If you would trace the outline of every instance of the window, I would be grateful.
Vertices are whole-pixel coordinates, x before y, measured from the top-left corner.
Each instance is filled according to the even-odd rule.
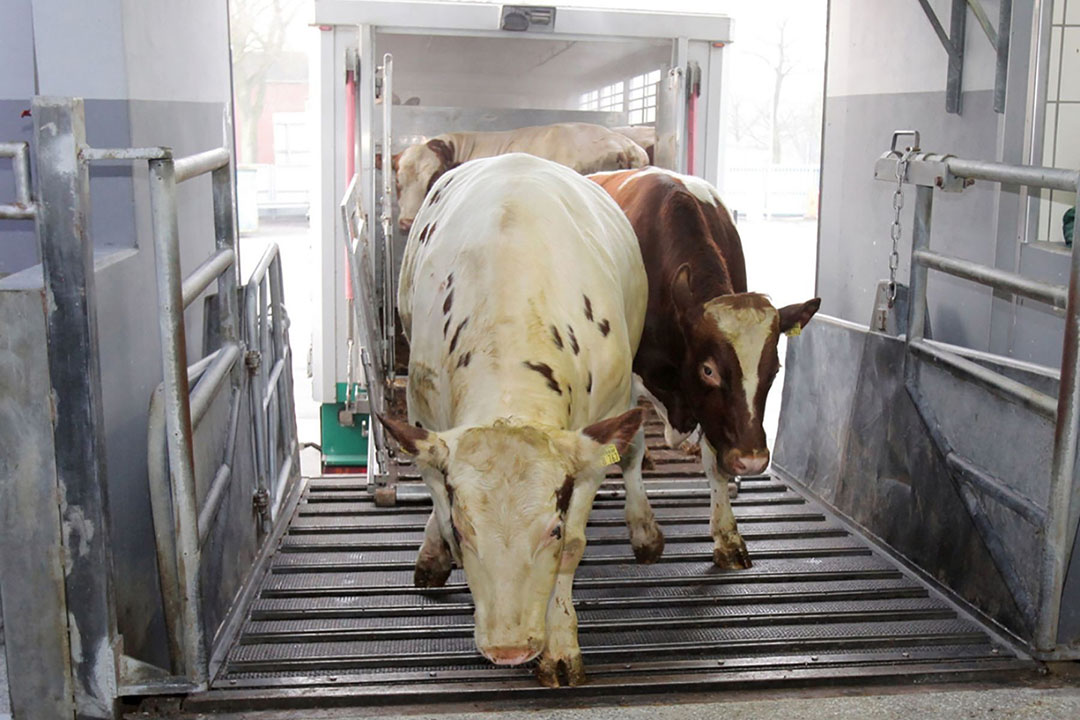
[[[281,112],[273,114],[274,161],[275,165],[304,166],[309,164],[309,137],[306,114],[301,112]]]
[[[1054,0],[1052,10],[1052,24],[1049,48],[1049,75],[1045,98],[1045,127],[1043,140],[1041,165],[1071,170],[1080,164],[1080,142],[1075,129],[1080,123],[1080,51],[1080,0]],[[1039,194],[1039,221],[1036,239],[1063,244],[1063,216],[1076,202],[1075,194],[1057,190],[1041,190]],[[1036,157],[1034,161],[1037,165],[1041,159]]]
[[[638,125],[654,123],[656,118],[657,90],[661,72],[656,70],[646,74],[637,76],[629,81],[628,108],[628,122],[632,125]]]
[[[598,100],[599,96],[599,91],[593,91],[582,94],[579,106],[581,110],[599,110]]]

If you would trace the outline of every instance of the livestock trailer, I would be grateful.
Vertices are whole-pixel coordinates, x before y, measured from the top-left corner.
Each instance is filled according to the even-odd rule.
[[[319,302],[321,321],[314,336],[312,360],[314,396],[321,404],[322,461],[329,469],[362,466],[373,481],[395,492],[381,428],[370,426],[368,402],[382,412],[387,406],[380,389],[405,369],[395,362],[394,297],[396,277],[406,237],[398,230],[391,177],[376,166],[389,167],[392,153],[446,132],[504,130],[563,122],[589,122],[609,127],[638,126],[656,131],[656,164],[675,170],[689,170],[717,183],[721,166],[723,50],[730,38],[731,22],[725,15],[619,11],[561,7],[382,1],[372,2],[314,3],[319,31],[320,186],[324,191],[312,219],[322,244]],[[344,252],[347,237],[356,267],[369,262],[371,273],[350,277]]]
[[[1056,661],[1080,658],[1080,562],[1074,553],[1080,502],[1076,457],[1080,418],[1080,234],[1068,245],[1053,230],[1076,199],[1080,159],[1066,153],[1077,119],[1062,46],[1080,23],[1062,2],[1000,0],[995,23],[979,4],[954,0],[949,31],[930,5],[831,0],[816,283],[824,311],[788,344],[779,431],[769,474],[744,478],[733,503],[754,567],[724,572],[710,563],[709,496],[698,460],[663,445],[657,418],[645,427],[654,462],[645,484],[668,543],[661,563],[638,565],[628,547],[619,472],[611,472],[596,497],[574,591],[589,682],[574,688],[542,689],[527,668],[491,667],[472,645],[471,599],[460,568],[442,588],[418,590],[411,571],[431,503],[412,466],[369,420],[370,411],[399,410],[407,373],[398,360],[393,298],[403,239],[396,229],[389,156],[409,144],[450,130],[499,129],[570,120],[655,127],[657,164],[723,184],[724,60],[733,25],[727,16],[471,3],[315,1],[319,169],[312,218],[319,256],[312,390],[323,407],[322,449],[301,472],[282,252],[275,244],[240,274],[226,13],[218,2],[54,9],[46,1],[19,0],[1,34],[11,70],[0,74],[0,593],[12,710],[17,718],[111,718],[130,708],[167,714],[271,711],[275,717],[341,707],[527,700],[537,704],[623,702],[638,695],[665,702],[692,693],[767,688],[917,686],[932,682],[1028,682]]]

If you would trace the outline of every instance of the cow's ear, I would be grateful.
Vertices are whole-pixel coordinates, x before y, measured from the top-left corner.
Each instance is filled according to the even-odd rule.
[[[820,307],[821,298],[814,298],[804,303],[785,306],[779,310],[780,333],[796,333],[807,324]]]
[[[634,408],[622,414],[606,419],[590,425],[579,432],[569,432],[561,441],[564,453],[569,457],[573,475],[585,470],[597,470],[619,461],[628,450],[644,419],[645,412],[643,408]]]
[[[671,287],[671,298],[680,321],[688,319],[694,314],[696,304],[690,285],[691,277],[689,264],[684,263],[677,269]]]
[[[430,140],[426,143],[427,147],[437,155],[445,169],[453,165],[455,161],[453,144],[439,138],[435,138]]]
[[[381,171],[383,163],[382,162],[382,153],[376,152],[374,158],[374,163],[376,169]]]
[[[377,415],[379,420],[387,431],[398,443],[403,451],[411,455],[415,455],[417,463],[445,472],[449,458],[449,450],[445,442],[435,433],[430,432],[422,428],[411,425],[407,422],[388,417]]]
[[[392,169],[396,172],[398,171],[401,157],[402,157],[403,151],[392,155],[391,159],[392,163]]]

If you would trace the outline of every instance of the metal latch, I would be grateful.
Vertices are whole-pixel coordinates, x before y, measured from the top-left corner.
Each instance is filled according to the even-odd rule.
[[[502,30],[514,32],[545,32],[550,33],[554,31],[556,8],[551,6],[506,5],[502,7],[500,26]]]

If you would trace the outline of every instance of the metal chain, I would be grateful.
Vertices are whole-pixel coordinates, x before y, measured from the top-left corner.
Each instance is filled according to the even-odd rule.
[[[897,292],[896,273],[899,263],[898,245],[901,235],[901,224],[900,217],[904,202],[903,189],[903,182],[906,176],[909,160],[920,149],[909,146],[897,162],[896,171],[897,184],[893,196],[894,217],[890,230],[892,245],[889,261],[889,279],[887,289],[887,302],[890,309],[894,307]]]

